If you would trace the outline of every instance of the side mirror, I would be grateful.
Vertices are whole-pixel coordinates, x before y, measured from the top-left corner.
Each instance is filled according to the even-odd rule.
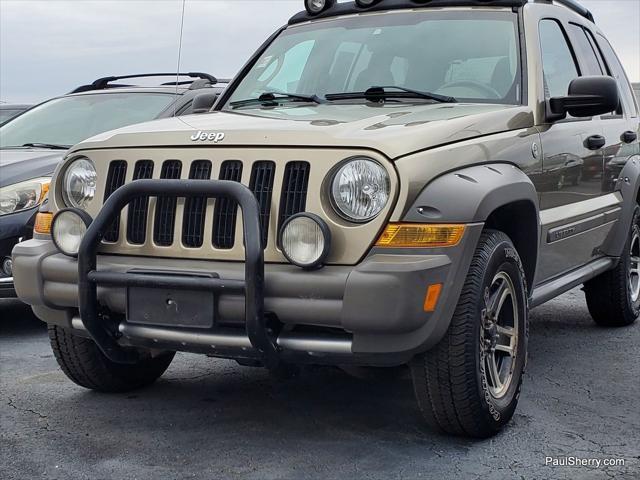
[[[196,96],[193,101],[192,108],[192,114],[200,114],[209,112],[215,103],[218,97],[218,94],[210,92],[202,93]]]
[[[620,102],[619,93],[617,82],[613,77],[605,76],[587,76],[577,78],[570,83],[567,96],[549,98],[548,105],[548,111],[552,114],[548,116],[552,120],[564,119],[568,113],[574,117],[590,117],[604,114],[618,110]]]

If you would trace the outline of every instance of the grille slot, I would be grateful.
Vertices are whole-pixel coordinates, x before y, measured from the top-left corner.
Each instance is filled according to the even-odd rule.
[[[149,201],[149,197],[142,197],[134,199],[129,206],[127,229],[127,239],[131,244],[140,245],[144,244],[146,240],[146,232],[148,213]],[[151,179],[153,175],[154,167],[153,161],[149,160],[141,160],[135,163],[133,180]]]
[[[231,249],[235,241],[235,233],[238,205],[234,200],[224,197],[217,199],[214,214],[214,221],[212,242],[215,248],[224,249]],[[229,160],[222,163],[219,179],[228,181],[241,182],[243,166],[242,161],[233,160]]]
[[[127,167],[127,162],[120,160],[110,162],[105,189],[104,202],[119,188],[124,185],[126,177]],[[113,243],[117,242],[119,237],[120,223],[120,215],[118,215],[106,230],[103,237],[105,241]]]
[[[157,245],[164,246],[170,246],[173,242],[175,223],[177,199],[175,196],[159,196],[157,200],[157,204],[154,225],[154,240]],[[161,173],[161,179],[180,179],[182,168],[182,163],[178,160],[168,160],[163,163]]]
[[[278,233],[283,223],[289,218],[294,215],[305,211],[310,171],[310,163],[302,161],[294,161],[287,164],[285,170],[279,212]]]
[[[182,239],[183,243],[186,247],[195,248],[200,248],[203,244],[203,238],[207,201],[207,197],[190,197],[185,200],[184,218],[183,220]],[[210,161],[206,160],[199,160],[192,163],[190,171],[189,178],[195,180],[209,180],[211,175],[212,165]]]
[[[262,243],[264,249],[267,247],[269,222],[275,170],[275,163],[270,161],[260,161],[255,163],[252,170],[249,188],[254,194],[258,202],[260,218]]]

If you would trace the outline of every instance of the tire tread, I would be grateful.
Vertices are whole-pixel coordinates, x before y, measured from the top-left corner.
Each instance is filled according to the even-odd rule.
[[[145,359],[134,365],[122,365],[112,362],[103,354],[92,340],[75,335],[68,329],[49,324],[48,331],[51,346],[55,357],[61,369],[70,380],[82,387],[102,392],[126,392],[149,385],[159,378],[169,366],[173,358],[174,353],[166,353],[156,357]]]

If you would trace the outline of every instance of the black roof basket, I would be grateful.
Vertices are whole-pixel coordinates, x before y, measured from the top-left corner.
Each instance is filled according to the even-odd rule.
[[[330,8],[317,15],[311,15],[305,10],[295,15],[289,20],[289,24],[295,24],[321,18],[331,17],[340,15],[357,14],[366,11],[376,11],[425,7],[439,7],[462,6],[478,7],[482,6],[509,7],[518,8],[523,6],[528,3],[542,2],[553,3],[567,7],[582,16],[595,23],[594,17],[590,11],[584,7],[576,0],[385,0],[376,3],[369,7],[364,8],[359,6],[353,1],[350,2],[336,3]]]
[[[134,85],[112,84],[112,82],[128,79],[137,78],[162,77],[188,77],[195,80],[183,81],[176,81],[160,84],[164,86],[192,85],[200,80],[204,82],[198,84],[201,88],[203,83],[210,85],[218,84],[218,79],[210,74],[200,72],[174,73],[156,73],[136,74],[120,76],[112,76],[100,78],[90,84],[80,86],[69,93],[78,93],[95,90],[103,90],[113,88],[129,87]]]

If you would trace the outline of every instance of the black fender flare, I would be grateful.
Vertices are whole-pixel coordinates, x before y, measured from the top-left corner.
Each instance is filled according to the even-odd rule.
[[[615,191],[621,195],[623,200],[622,205],[622,210],[618,221],[609,234],[602,247],[602,252],[609,256],[618,257],[623,253],[624,246],[627,240],[633,216],[640,194],[640,155],[635,155],[628,160],[620,174],[617,183]]]
[[[539,221],[539,201],[538,194],[531,180],[524,172],[514,165],[506,163],[492,163],[469,167],[447,173],[430,182],[416,198],[412,205],[405,213],[403,221],[421,223],[428,221],[439,223],[474,223],[485,222],[494,211],[501,207],[515,202],[526,201],[534,204]],[[538,220],[538,234],[541,226]]]

